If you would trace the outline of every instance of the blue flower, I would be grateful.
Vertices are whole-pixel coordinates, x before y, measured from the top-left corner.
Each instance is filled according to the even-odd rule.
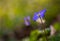
[[[46,9],[44,9],[40,11],[35,13],[33,17],[34,22],[35,21],[39,18],[43,18],[45,15]]]
[[[27,26],[31,25],[30,24],[30,16],[28,16],[24,18],[25,24]]]

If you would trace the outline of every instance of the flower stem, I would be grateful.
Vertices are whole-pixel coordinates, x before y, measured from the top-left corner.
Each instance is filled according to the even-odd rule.
[[[42,18],[39,16],[41,20],[41,24],[45,26],[43,26],[44,34],[45,32],[46,41],[48,41],[47,35],[46,34],[45,27],[46,27],[42,21]]]

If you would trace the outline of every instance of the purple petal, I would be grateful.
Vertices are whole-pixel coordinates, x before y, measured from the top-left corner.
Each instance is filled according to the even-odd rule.
[[[46,10],[45,8],[44,10],[42,10],[38,13],[41,15],[39,16],[43,18],[45,16]]]
[[[27,26],[31,25],[30,24],[30,17],[29,16],[24,18],[25,24]]]
[[[35,21],[40,17],[43,18],[45,15],[46,9],[41,10],[40,12],[36,12],[33,17],[33,21],[34,19]],[[39,16],[39,15],[40,15],[40,16]]]
[[[38,12],[36,12],[33,17],[33,20],[37,21],[36,20],[40,17],[37,16]]]
[[[30,22],[30,16],[27,16],[27,18]]]

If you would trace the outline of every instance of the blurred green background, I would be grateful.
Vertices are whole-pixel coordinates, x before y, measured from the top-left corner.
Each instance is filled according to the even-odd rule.
[[[24,21],[23,17],[24,18],[26,16],[30,16],[31,17],[31,21],[34,13],[39,11],[45,8],[47,9],[47,11],[45,15],[45,18],[48,25],[50,24],[50,23],[56,15],[60,13],[60,0],[0,0],[0,31],[8,29],[11,29],[12,27],[12,29],[18,26],[19,27],[21,27]],[[34,24],[33,21],[32,24]]]

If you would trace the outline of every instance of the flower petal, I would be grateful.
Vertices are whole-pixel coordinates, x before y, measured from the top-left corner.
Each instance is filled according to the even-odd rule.
[[[35,21],[40,17],[43,18],[45,15],[46,9],[41,10],[40,12],[36,12],[33,17],[33,21],[34,19]],[[40,16],[39,16],[39,15],[40,15]]]
[[[28,16],[24,18],[25,24],[27,26],[31,25],[30,24],[30,17]]]

